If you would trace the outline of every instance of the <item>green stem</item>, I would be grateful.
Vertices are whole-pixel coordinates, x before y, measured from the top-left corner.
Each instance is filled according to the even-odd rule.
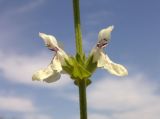
[[[87,119],[87,106],[86,93],[86,81],[84,80],[79,80],[79,95],[80,109],[80,119]]]
[[[76,53],[82,58],[84,54],[83,52],[82,41],[82,36],[80,22],[80,11],[79,4],[79,0],[73,0],[73,4],[74,18],[75,35],[76,43]],[[87,108],[86,93],[86,81],[84,78],[83,80],[79,79],[78,82],[79,86],[78,84],[79,88],[79,94],[80,110],[80,119],[87,119]]]
[[[77,54],[80,54],[78,55],[83,56],[82,40],[82,36],[80,24],[80,11],[79,4],[79,0],[73,0],[73,6],[74,16],[74,20],[75,34],[76,44],[76,48]]]

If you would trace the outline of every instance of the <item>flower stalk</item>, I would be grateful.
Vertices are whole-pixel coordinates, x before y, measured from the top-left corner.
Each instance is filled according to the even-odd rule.
[[[82,41],[82,36],[80,22],[80,11],[79,4],[79,0],[73,0],[73,4],[74,20],[75,33],[76,45],[76,53],[79,54],[80,57],[82,58],[84,54],[83,52]],[[87,119],[87,106],[86,91],[86,81],[85,79],[81,79],[79,81],[78,79],[79,95],[80,113],[80,119]]]

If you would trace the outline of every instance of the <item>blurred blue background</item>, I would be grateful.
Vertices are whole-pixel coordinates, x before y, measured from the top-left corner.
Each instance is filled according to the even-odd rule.
[[[94,119],[159,119],[160,115],[160,93],[159,78],[160,57],[159,53],[160,49],[160,17],[159,13],[160,9],[160,1],[156,0],[133,0],[123,0],[119,1],[115,0],[80,0],[81,16],[81,21],[83,37],[83,46],[86,53],[89,53],[97,41],[98,32],[102,29],[107,27],[110,25],[114,25],[116,29],[113,30],[111,42],[105,51],[113,61],[122,64],[127,67],[129,74],[127,77],[122,78],[111,76],[108,72],[98,69],[92,78],[92,84],[88,88],[88,100],[89,118]],[[69,76],[63,75],[61,79],[55,83],[51,84],[47,84],[43,82],[35,82],[31,81],[32,74],[39,69],[47,66],[52,58],[54,54],[45,47],[43,41],[39,38],[38,33],[42,32],[53,35],[61,42],[64,44],[64,49],[68,54],[75,55],[75,42],[72,5],[72,0],[0,0],[0,116],[9,119],[13,118],[18,119],[79,119],[78,90]]]

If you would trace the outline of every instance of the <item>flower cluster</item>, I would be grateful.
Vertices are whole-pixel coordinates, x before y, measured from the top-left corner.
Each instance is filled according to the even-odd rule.
[[[124,76],[128,74],[127,69],[123,66],[119,64],[115,63],[104,53],[104,49],[110,41],[111,33],[114,27],[112,26],[107,27],[109,28],[102,29],[99,33],[98,37],[98,41],[96,44],[96,45],[91,51],[88,57],[87,58],[84,56],[79,56],[79,54],[78,54],[74,57],[70,56],[63,50],[62,49],[58,43],[55,37],[53,36],[42,33],[39,33],[39,35],[44,41],[46,47],[48,47],[48,49],[55,52],[55,54],[51,62],[48,66],[49,67],[40,70],[34,73],[32,78],[33,80],[44,81],[49,83],[57,81],[60,77],[62,73],[66,73],[70,75],[72,79],[76,80],[81,79],[88,79],[96,69],[97,68],[102,68],[106,70],[112,74],[118,76]]]

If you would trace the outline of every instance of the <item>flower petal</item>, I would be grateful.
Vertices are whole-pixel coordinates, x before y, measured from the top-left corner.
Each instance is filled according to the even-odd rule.
[[[51,63],[52,65],[51,66],[52,70],[59,72],[63,71],[62,70],[62,68],[60,60],[58,55],[56,54],[53,59]]]
[[[103,29],[99,32],[98,36],[98,40],[97,47],[102,48],[104,48],[108,43],[110,39],[112,30],[113,30],[114,26],[110,26],[105,29]]]
[[[39,33],[39,36],[44,40],[45,44],[45,46],[49,48],[51,50],[57,51],[59,47],[56,39],[54,36],[45,34],[43,33]]]
[[[111,35],[111,33],[114,28],[113,24],[112,26],[106,27],[108,28],[103,29],[99,32],[98,39],[99,41],[103,39],[109,40]]]
[[[53,70],[50,64],[47,68],[43,69],[40,70],[33,74],[32,79],[33,81],[36,80],[40,81],[44,81],[48,83],[54,82],[58,80],[59,78],[60,80],[60,73]]]
[[[127,69],[123,66],[119,64],[117,64],[111,61],[107,55],[102,52],[99,53],[101,53],[98,61],[97,67],[100,67],[105,69],[109,71],[111,74],[119,76],[123,76],[128,75],[128,73]]]
[[[54,58],[58,60],[54,62],[56,62],[56,63],[60,61],[61,64],[63,65],[65,63],[64,59],[68,59],[68,56],[65,52],[61,47],[60,44],[59,44],[54,36],[45,34],[43,33],[39,33],[39,35],[44,41],[46,45],[50,50],[55,51],[56,51],[56,58]]]

